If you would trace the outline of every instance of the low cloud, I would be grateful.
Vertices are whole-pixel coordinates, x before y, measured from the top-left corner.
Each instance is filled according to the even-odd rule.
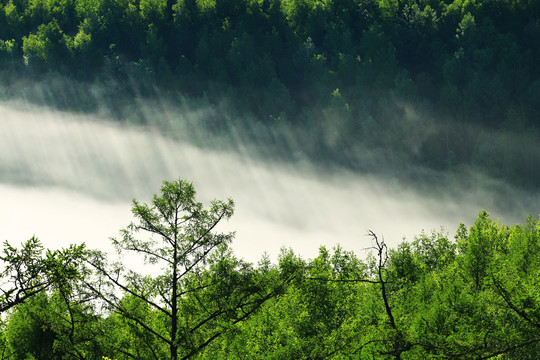
[[[471,223],[480,209],[485,209],[508,224],[523,220],[530,212],[538,211],[539,195],[524,192],[470,171],[463,171],[458,178],[419,168],[410,168],[411,172],[440,179],[435,183],[418,185],[413,182],[402,183],[396,176],[377,174],[367,175],[337,167],[330,168],[314,164],[305,159],[295,162],[260,157],[261,153],[272,154],[271,148],[254,156],[249,150],[251,145],[242,146],[238,137],[226,139],[208,136],[209,141],[235,141],[229,146],[202,146],[188,140],[198,117],[204,116],[201,109],[184,109],[182,113],[155,109],[153,116],[159,124],[155,126],[129,126],[107,121],[96,116],[75,114],[9,103],[0,104],[0,195],[4,201],[0,223],[3,238],[12,241],[21,241],[34,234],[43,239],[46,246],[54,247],[60,242],[86,242],[91,248],[108,248],[108,236],[115,236],[118,230],[129,223],[129,204],[132,198],[147,202],[158,191],[162,181],[183,178],[193,182],[202,201],[232,197],[238,206],[235,215],[223,228],[238,233],[233,246],[237,255],[256,262],[265,250],[275,259],[281,247],[290,247],[305,257],[316,256],[319,245],[332,246],[339,243],[346,248],[359,252],[370,244],[365,232],[370,229],[383,236],[392,247],[404,237],[410,240],[415,234],[444,226],[451,234],[460,222]],[[182,136],[163,136],[163,124],[174,124],[173,117],[177,119],[177,131],[183,131]],[[365,154],[373,159],[378,154]],[[205,134],[199,131],[197,139]]]

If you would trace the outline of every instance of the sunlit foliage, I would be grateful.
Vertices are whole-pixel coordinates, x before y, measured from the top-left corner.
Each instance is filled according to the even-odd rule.
[[[207,210],[196,199],[192,183],[178,180],[165,183],[149,205],[133,201],[134,222],[120,232],[121,237],[112,241],[123,252],[134,252],[153,265],[160,264],[157,275],[142,275],[139,269],[126,269],[124,263],[110,263],[102,252],[85,250],[84,245],[46,252],[34,237],[18,249],[5,242],[1,309],[4,315],[0,324],[0,357],[7,359],[89,359],[93,360],[162,359],[385,359],[535,359],[540,349],[540,220],[530,216],[523,223],[509,227],[493,220],[486,211],[481,211],[471,227],[460,224],[452,241],[444,231],[420,234],[411,242],[404,241],[390,250],[382,238],[370,231],[369,238],[353,250],[367,252],[361,256],[338,246],[331,250],[321,247],[315,259],[303,259],[290,250],[283,249],[275,265],[265,255],[256,266],[236,258],[227,246],[234,234],[216,232],[217,223],[233,215],[233,201],[214,201]]]

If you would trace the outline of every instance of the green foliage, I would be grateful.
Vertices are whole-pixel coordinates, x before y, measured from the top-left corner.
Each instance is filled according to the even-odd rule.
[[[101,332],[101,323],[98,317],[94,314],[94,310],[88,303],[75,301],[68,301],[68,297],[73,296],[63,291],[53,293],[49,296],[43,291],[16,308],[9,318],[9,324],[5,331],[8,343],[8,351],[12,353],[15,359],[25,360],[30,359],[86,359],[101,360],[100,354],[103,350],[103,340]]]
[[[116,340],[109,353],[121,358],[125,355],[138,359],[188,358],[197,355],[214,340],[229,332],[234,332],[238,324],[251,316],[268,300],[283,292],[283,286],[294,278],[296,272],[293,267],[287,267],[283,274],[267,268],[255,269],[249,264],[234,257],[227,247],[235,234],[214,232],[219,223],[230,218],[234,210],[234,201],[212,201],[208,210],[195,200],[195,189],[191,183],[181,180],[163,182],[160,194],[153,197],[151,204],[143,204],[134,200],[132,210],[135,221],[121,231],[121,238],[111,240],[120,252],[131,252],[144,258],[145,262],[160,267],[160,272],[152,276],[140,274],[131,270],[126,271],[121,264],[108,265],[103,253],[95,252],[89,260],[99,278],[95,284],[86,283],[92,293],[102,300],[108,309],[114,314],[107,319],[106,325],[113,333]],[[151,237],[141,240],[136,236],[142,232]],[[119,297],[114,288],[120,289],[124,295]]]
[[[36,34],[30,33],[27,37],[23,37],[23,55],[26,64],[36,66],[44,66],[52,64],[61,64],[65,62],[69,54],[68,48],[70,40],[63,32],[56,21],[54,20],[47,24],[43,24],[39,26]]]
[[[204,355],[210,358],[263,358],[310,359],[317,358],[340,359],[428,359],[451,358],[469,359],[488,358],[534,358],[540,340],[538,328],[538,297],[533,284],[538,278],[538,272],[530,273],[531,269],[539,267],[538,250],[539,221],[529,218],[525,224],[507,228],[491,220],[486,212],[481,212],[471,229],[459,226],[456,244],[441,233],[422,234],[411,243],[402,243],[397,249],[390,252],[387,265],[373,257],[374,265],[364,264],[352,254],[335,248],[334,255],[322,247],[318,257],[308,262],[305,274],[301,281],[292,284],[282,296],[264,305],[260,312],[246,322],[235,332],[222,339],[220,348],[208,348]],[[390,308],[385,309],[382,293],[386,295]],[[378,268],[383,270],[382,282],[378,281]],[[486,246],[484,257],[480,257],[480,246]],[[394,322],[389,321],[389,311]]]
[[[281,253],[278,266],[282,268],[292,267],[303,270],[296,279],[280,296],[266,303],[260,311],[219,342],[208,348],[203,354],[204,358],[228,359],[233,358],[298,359],[329,358],[347,353],[347,347],[353,339],[358,337],[361,324],[354,316],[362,306],[361,299],[357,296],[362,284],[352,282],[346,285],[338,282],[345,277],[358,275],[362,276],[365,267],[352,253],[343,251],[339,246],[332,254],[324,248],[320,248],[320,256],[306,264],[292,253],[285,251]]]
[[[32,237],[19,248],[15,248],[6,241],[4,243],[3,254],[0,258],[4,266],[0,274],[2,278],[2,293],[0,297],[0,312],[5,311],[44,291],[51,289],[61,290],[70,289],[71,285],[85,275],[85,270],[82,262],[86,255],[85,245],[73,245],[66,249],[52,251],[48,250],[43,254],[44,249],[37,237]]]
[[[19,50],[19,48],[17,42],[13,40],[0,40],[0,61],[4,63],[8,63],[11,59],[11,61],[15,60],[18,54]]]
[[[16,248],[5,242],[3,260],[2,311],[7,311],[0,326],[0,357],[18,359],[108,359],[103,353],[120,360],[135,359],[376,359],[535,359],[540,348],[540,296],[538,292],[540,273],[540,218],[528,217],[524,223],[509,227],[491,219],[487,211],[481,211],[471,226],[458,225],[454,242],[442,232],[423,233],[391,250],[373,232],[369,232],[372,252],[362,259],[338,246],[331,250],[321,247],[317,258],[305,260],[288,250],[282,250],[277,263],[273,265],[266,256],[255,266],[237,258],[227,246],[234,234],[216,233],[217,224],[233,215],[233,201],[213,201],[208,209],[195,200],[195,189],[189,181],[178,180],[164,183],[149,205],[133,201],[134,222],[121,231],[121,238],[112,240],[121,252],[133,252],[155,266],[148,276],[107,261],[105,255],[97,251],[89,252],[82,245],[46,253],[36,237]]]
[[[406,159],[432,168],[451,170],[465,166],[478,167],[492,176],[524,186],[538,186],[540,179],[531,166],[522,160],[540,152],[535,145],[524,155],[524,148],[508,147],[490,138],[493,149],[486,149],[484,139],[463,135],[462,122],[529,135],[530,143],[538,144],[538,107],[540,72],[536,59],[540,56],[538,6],[536,1],[462,1],[335,0],[323,2],[312,0],[121,0],[9,0],[0,5],[0,62],[11,66],[3,68],[1,80],[7,87],[22,76],[34,80],[51,72],[104,87],[93,101],[97,102],[114,97],[111,106],[129,107],[134,96],[161,96],[165,93],[196,99],[204,95],[212,105],[227,103],[227,112],[220,108],[212,122],[222,124],[254,117],[272,130],[286,123],[290,131],[305,135],[306,155],[319,160],[331,159],[347,166],[359,167],[358,161],[351,161],[345,150],[358,148],[361,144],[388,149]],[[433,118],[426,134],[417,135],[407,118],[407,108],[418,109],[422,117]],[[339,89],[345,109],[329,94]],[[62,90],[50,89],[51,98],[58,94]],[[226,131],[227,126],[216,127],[214,131]],[[115,109],[121,118],[123,109]],[[17,89],[8,91],[16,97]],[[447,139],[442,147],[441,135]],[[265,141],[264,135],[254,141]]]
[[[407,292],[413,292],[418,300],[413,305],[417,310],[411,318],[412,322],[408,335],[413,343],[418,342],[422,348],[435,356],[467,358],[487,358],[502,354],[532,354],[536,350],[538,339],[538,329],[534,329],[534,321],[528,323],[523,317],[530,318],[525,305],[517,299],[511,298],[506,286],[517,285],[526,278],[517,274],[511,259],[521,251],[515,247],[511,250],[511,244],[518,239],[523,239],[523,228],[519,225],[510,229],[491,220],[486,212],[482,211],[468,231],[462,224],[458,229],[456,237],[458,252],[452,252],[454,260],[434,269],[425,277],[414,285],[408,283]],[[538,223],[529,217],[527,224],[529,237],[533,236]],[[512,287],[513,291],[533,301],[523,284],[520,291]],[[529,264],[536,267],[539,263],[533,259]],[[503,286],[502,278],[508,279]],[[527,336],[522,331],[530,332]]]
[[[51,359],[55,358],[53,354],[53,347],[55,339],[54,332],[50,329],[43,326],[39,319],[38,314],[44,311],[48,306],[48,301],[47,296],[43,293],[41,293],[28,303],[18,307],[16,312],[11,316],[9,326],[7,329],[7,336],[9,344],[14,353],[15,359],[22,360],[45,357]]]

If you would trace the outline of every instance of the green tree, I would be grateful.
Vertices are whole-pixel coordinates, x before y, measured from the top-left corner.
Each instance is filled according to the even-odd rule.
[[[41,24],[38,29],[36,34],[31,33],[27,36],[23,37],[23,50],[25,61],[28,65],[43,66],[55,64],[55,65],[69,63],[69,50],[70,38],[63,33],[59,26],[57,21],[54,20],[47,24]]]
[[[68,294],[65,289],[53,292],[49,295],[45,292],[40,293],[23,304],[17,306],[9,318],[9,322],[5,332],[8,343],[8,352],[12,352],[15,358],[23,360],[32,359],[56,359],[101,360],[101,354],[107,350],[103,347],[106,343],[103,339],[101,319],[96,315],[92,304],[87,297],[76,294]]]
[[[337,247],[332,252],[321,246],[317,259],[305,261],[289,250],[282,250],[276,267],[268,263],[262,266],[270,266],[274,281],[283,283],[284,274],[288,273],[294,280],[286,284],[282,294],[264,304],[259,312],[236,328],[237,329],[205,351],[203,358],[220,359],[247,358],[252,359],[339,359],[354,352],[351,346],[362,337],[363,321],[358,315],[364,306],[362,297],[358,296],[364,289],[364,283],[350,279],[363,278],[366,267],[353,253]]]
[[[538,298],[532,284],[534,276],[529,271],[539,266],[537,246],[537,223],[529,218],[525,226],[518,225],[510,229],[490,219],[488,212],[482,211],[470,229],[460,225],[456,234],[458,252],[447,246],[447,241],[436,241],[440,245],[427,248],[430,259],[437,258],[436,266],[424,267],[425,273],[414,282],[403,283],[403,291],[394,296],[395,310],[404,321],[407,339],[413,346],[408,354],[416,358],[458,358],[462,359],[517,358],[527,359],[537,350],[540,339],[538,329]],[[427,264],[431,262],[419,261],[425,252],[419,249],[411,252],[417,264]],[[405,257],[403,253],[398,258]]]
[[[54,332],[44,324],[40,320],[39,314],[46,312],[49,305],[47,295],[43,292],[30,300],[26,303],[19,306],[10,318],[9,326],[6,328],[8,342],[13,353],[15,359],[19,360],[34,359],[58,359],[59,357],[54,354],[53,346],[56,338]]]
[[[66,249],[52,251],[48,250],[43,254],[44,248],[36,237],[32,237],[19,248],[14,247],[6,241],[4,245],[3,254],[0,259],[4,266],[0,274],[2,285],[0,289],[0,313],[24,302],[31,297],[47,290],[65,288],[70,286],[72,281],[79,279],[84,272],[83,265],[83,259],[86,253],[84,245],[73,245]]]
[[[195,201],[195,189],[191,183],[181,180],[163,182],[160,195],[155,195],[150,205],[133,201],[132,211],[136,220],[121,232],[121,238],[111,240],[120,252],[130,252],[144,257],[146,261],[161,268],[161,274],[153,276],[143,276],[134,271],[125,271],[121,264],[107,266],[107,259],[97,251],[89,261],[104,282],[96,284],[87,283],[88,287],[103,300],[108,307],[128,323],[139,343],[144,343],[151,357],[161,360],[165,355],[172,360],[192,357],[235,324],[250,316],[264,302],[276,294],[272,291],[268,291],[248,264],[234,258],[227,248],[235,233],[216,233],[218,225],[232,216],[234,208],[233,200],[213,201],[209,209],[204,209],[202,204]],[[138,356],[132,346],[121,350],[133,358],[147,358]],[[140,232],[150,235],[149,239],[141,240],[135,237]],[[123,297],[118,296],[118,289],[123,293]]]

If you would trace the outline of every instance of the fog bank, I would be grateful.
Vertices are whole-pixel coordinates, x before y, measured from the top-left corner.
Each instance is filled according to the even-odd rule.
[[[404,237],[410,240],[415,234],[444,226],[451,234],[460,222],[470,224],[482,208],[509,224],[522,221],[527,214],[538,212],[538,195],[524,193],[492,180],[473,174],[464,174],[468,178],[456,180],[445,178],[440,185],[428,191],[415,188],[414,184],[401,184],[396,179],[373,175],[365,175],[338,168],[325,169],[306,162],[292,163],[254,157],[247,152],[201,148],[187,141],[164,136],[150,127],[122,126],[97,117],[4,103],[0,105],[0,197],[3,205],[0,212],[0,237],[15,244],[35,234],[50,248],[85,241],[92,248],[110,249],[108,237],[117,235],[118,230],[130,223],[130,199],[149,201],[158,190],[162,181],[182,178],[193,182],[202,202],[230,197],[236,201],[236,213],[223,230],[237,231],[233,247],[237,255],[255,262],[267,251],[274,260],[281,247],[290,247],[305,257],[315,257],[320,245],[332,246],[339,243],[347,249],[357,252],[370,245],[366,232],[370,229],[383,236],[392,247]]]

